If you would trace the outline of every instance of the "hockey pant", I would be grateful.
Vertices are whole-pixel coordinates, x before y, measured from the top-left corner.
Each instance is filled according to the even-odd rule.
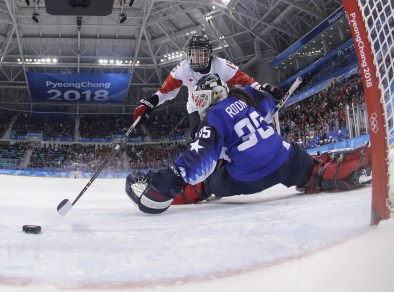
[[[200,202],[213,194],[217,197],[223,197],[244,194],[253,194],[264,190],[274,185],[281,183],[288,187],[298,185],[303,185],[307,183],[311,175],[314,163],[312,157],[298,144],[293,143],[287,160],[275,171],[255,181],[241,181],[234,178],[229,174],[225,165],[217,169],[203,182],[193,186],[188,184],[184,186],[183,191],[176,196],[172,204],[187,204]]]
[[[322,191],[340,191],[353,190],[359,188],[365,184],[370,182],[371,178],[371,151],[367,143],[366,145],[353,149],[348,150],[334,151],[312,156],[314,163],[312,174],[307,184],[303,186],[298,186],[298,189],[304,189],[306,194],[307,193],[313,194]]]

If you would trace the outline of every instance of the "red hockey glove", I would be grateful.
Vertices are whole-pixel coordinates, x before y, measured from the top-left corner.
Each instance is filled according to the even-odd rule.
[[[141,116],[141,122],[144,122],[149,119],[151,113],[155,107],[158,103],[158,97],[157,95],[153,95],[153,96],[147,99],[141,99],[139,104],[137,106],[133,111],[133,118],[134,122],[137,118],[137,117]]]
[[[280,88],[276,86],[271,84],[266,83],[260,87],[260,91],[261,90],[265,91],[271,94],[275,99],[277,101],[281,100],[284,94],[284,92]]]

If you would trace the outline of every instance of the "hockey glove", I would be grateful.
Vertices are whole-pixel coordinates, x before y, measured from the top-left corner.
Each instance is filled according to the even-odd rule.
[[[173,161],[169,161],[166,167],[157,171],[151,171],[147,174],[136,174],[134,173],[127,176],[126,183],[126,193],[136,204],[142,212],[152,214],[159,214],[167,210],[171,204],[174,198],[182,189],[185,183],[180,174],[180,172]]]
[[[133,118],[134,122],[137,118],[137,117],[141,116],[141,121],[142,123],[149,119],[151,113],[157,104],[158,104],[159,100],[158,96],[154,94],[149,98],[145,99],[141,99],[140,102],[134,110],[132,114],[133,114]]]
[[[274,97],[277,102],[281,100],[284,94],[284,92],[280,88],[276,86],[271,84],[266,83],[260,87],[260,90],[265,91],[269,93]]]

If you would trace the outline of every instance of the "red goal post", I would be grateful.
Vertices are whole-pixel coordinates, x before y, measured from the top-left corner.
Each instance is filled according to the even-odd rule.
[[[372,151],[372,205],[371,224],[378,224],[381,220],[390,218],[389,149],[393,146],[393,97],[394,83],[393,79],[394,55],[393,5],[391,0],[342,0],[355,44],[363,84],[368,115],[369,129]]]

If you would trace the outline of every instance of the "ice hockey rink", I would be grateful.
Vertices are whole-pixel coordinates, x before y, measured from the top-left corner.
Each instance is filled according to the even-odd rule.
[[[218,201],[189,206],[173,206],[164,214],[153,216],[140,213],[124,192],[124,179],[97,179],[68,214],[63,218],[56,212],[56,206],[65,198],[73,200],[87,183],[87,179],[22,177],[1,175],[0,250],[0,291],[118,291],[122,290],[137,291],[320,291],[392,292],[394,286],[392,270],[394,259],[394,219],[383,221],[377,226],[370,226],[371,187],[366,187],[357,191],[311,195],[300,195],[295,189],[276,186],[259,194],[226,198]],[[21,227],[26,224],[42,225],[42,233],[36,235],[23,233]]]

